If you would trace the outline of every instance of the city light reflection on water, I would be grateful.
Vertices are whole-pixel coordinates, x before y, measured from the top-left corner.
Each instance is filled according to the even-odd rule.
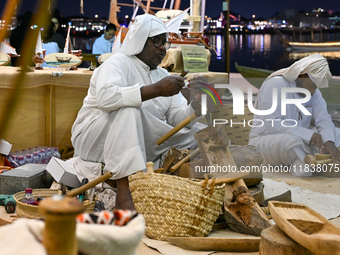
[[[296,61],[311,54],[315,54],[317,52],[293,52],[287,51],[283,44],[282,44],[278,35],[264,34],[231,34],[229,38],[230,68],[230,72],[237,72],[235,66],[235,62],[243,66],[272,70],[276,70],[287,67]],[[216,53],[212,52],[209,70],[217,72],[223,72],[226,70],[225,63],[224,37],[220,35],[209,35],[210,43],[211,47],[216,47]],[[328,60],[332,74],[340,77],[340,51],[336,51],[332,52],[318,52]],[[331,39],[335,39],[340,40],[340,34],[324,34],[324,41]],[[309,40],[310,35],[306,35],[300,40],[304,41]]]
[[[222,37],[221,35],[217,35],[216,38],[216,51],[217,59],[222,59]]]

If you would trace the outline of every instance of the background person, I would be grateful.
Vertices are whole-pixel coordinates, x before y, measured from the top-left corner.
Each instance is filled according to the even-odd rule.
[[[264,123],[262,127],[252,127],[250,135],[249,144],[256,146],[263,156],[263,164],[279,165],[281,164],[288,165],[292,164],[296,166],[293,170],[292,174],[299,176],[311,176],[312,174],[307,168],[304,172],[305,167],[304,158],[307,154],[313,154],[319,152],[330,153],[333,160],[336,164],[340,162],[340,152],[337,148],[340,144],[340,129],[335,127],[330,116],[327,111],[327,105],[319,89],[328,87],[328,81],[331,77],[329,67],[326,59],[319,54],[314,54],[298,61],[289,67],[277,71],[270,75],[264,82],[258,94],[256,108],[259,110],[269,110],[273,104],[273,99],[272,92],[273,88],[277,88],[278,98],[276,111],[269,115],[255,115],[254,122],[253,126],[260,125],[255,119],[261,119]],[[281,92],[282,88],[295,88],[297,87],[304,88],[310,91],[311,95],[311,99],[302,105],[312,114],[306,115],[294,104],[287,104],[286,111],[286,115],[281,115]],[[286,99],[300,99],[306,97],[297,93],[286,93]],[[284,127],[281,122],[285,120],[286,125],[292,126],[296,125],[294,121],[286,121],[290,119],[295,120],[297,124],[295,127]],[[313,118],[316,124],[311,127]],[[274,121],[266,121],[266,119],[274,119]]]
[[[106,26],[104,33],[100,37],[96,39],[93,45],[92,52],[92,54],[101,54],[108,53],[112,52],[112,48],[116,37],[115,34],[116,30],[116,26],[114,24],[110,23]]]

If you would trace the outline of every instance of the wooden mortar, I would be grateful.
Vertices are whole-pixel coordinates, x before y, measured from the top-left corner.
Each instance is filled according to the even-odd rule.
[[[78,244],[75,233],[76,229],[76,216],[84,212],[85,208],[78,200],[67,197],[63,197],[59,195],[55,195],[40,202],[39,207],[39,211],[44,215],[45,219],[45,228],[43,232],[43,243],[47,251],[48,255],[78,255]]]

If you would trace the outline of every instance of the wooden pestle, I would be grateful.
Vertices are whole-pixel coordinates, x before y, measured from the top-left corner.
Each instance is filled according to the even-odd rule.
[[[82,193],[91,188],[96,186],[98,184],[107,180],[113,176],[113,174],[112,172],[108,172],[103,175],[80,187],[74,190],[73,190],[66,195],[66,197],[73,197]]]
[[[54,196],[47,198],[39,203],[39,211],[44,215],[45,219],[45,228],[43,232],[43,243],[46,249],[48,255],[78,255],[78,242],[76,236],[76,216],[82,213],[85,209],[83,205],[77,200],[71,198],[65,197],[58,195],[54,195]]]
[[[152,162],[147,162],[146,165],[148,174],[149,173],[153,173],[154,171],[154,163]]]
[[[197,117],[196,113],[194,113],[192,114],[177,125],[173,128],[167,133],[157,140],[156,143],[157,145],[161,145],[163,143],[175,134],[180,130],[190,123],[192,121],[197,118]]]

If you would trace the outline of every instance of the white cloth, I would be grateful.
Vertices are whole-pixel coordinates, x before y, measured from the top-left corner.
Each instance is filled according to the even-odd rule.
[[[79,157],[74,157],[66,161],[71,168],[72,169],[73,169],[76,174],[79,181],[80,183],[85,178],[87,178],[89,182],[90,182],[98,178],[102,175],[102,163],[84,161]],[[103,187],[103,183],[101,183],[97,185],[96,186],[97,189],[102,189]]]
[[[285,78],[281,76],[277,76],[269,79],[264,82],[258,95],[258,110],[266,110],[271,108],[273,100],[272,91],[274,87],[277,88],[278,97],[277,108],[271,115],[255,115],[253,119],[261,119],[265,124],[261,127],[252,127],[250,134],[249,144],[256,146],[263,156],[264,164],[278,165],[282,164],[286,165],[293,164],[298,159],[303,160],[305,154],[313,154],[318,151],[316,146],[310,147],[309,142],[314,132],[318,132],[322,137],[324,143],[328,141],[335,142],[336,147],[340,145],[340,130],[335,128],[331,118],[327,111],[327,106],[319,89],[316,89],[309,102],[302,104],[313,115],[305,115],[301,112],[302,119],[299,120],[299,109],[293,104],[288,104],[286,108],[286,115],[281,115],[281,89],[285,87],[296,87],[295,81],[290,82]],[[293,119],[297,121],[297,126],[293,127],[284,127],[281,122],[288,119]],[[296,99],[301,97],[296,93],[287,93],[286,96],[289,99]],[[310,129],[311,121],[314,117],[316,130]],[[294,125],[293,121],[285,121],[284,125]],[[299,150],[295,150],[298,146],[304,155],[299,154]],[[259,121],[252,124],[260,126]],[[265,121],[272,118],[276,121]]]
[[[115,40],[115,36],[114,36],[109,40],[107,40],[104,38],[105,34],[102,34],[101,37],[97,38],[94,43],[93,46],[92,50],[92,54],[99,54],[110,53],[112,52],[112,48]]]
[[[147,161],[153,161],[170,146],[175,146],[187,148],[194,144],[195,140],[189,134],[197,131],[196,127],[191,129],[184,128],[170,139],[160,146],[156,146],[156,140],[169,131],[176,125],[193,113],[193,109],[181,94],[170,97],[160,97],[141,102],[140,87],[154,83],[169,75],[165,69],[159,68],[152,70],[144,63],[136,57],[117,53],[105,61],[100,67],[95,70],[90,82],[90,87],[82,107],[72,128],[72,142],[75,149],[75,155],[80,156],[84,161],[103,162],[105,166],[104,171],[110,171],[114,173],[113,179],[119,179],[144,169]]]
[[[143,216],[139,214],[137,217],[128,222],[126,226],[104,225],[77,223],[76,230],[76,234],[78,242],[78,248],[80,253],[87,255],[134,255],[142,237],[143,237],[145,229],[145,221]],[[0,227],[0,235],[1,255],[10,255],[14,254],[19,255],[33,254],[38,255],[48,255],[42,242],[45,223],[39,220],[20,219],[11,224]]]
[[[311,55],[293,63],[290,67],[281,69],[273,73],[267,77],[266,81],[273,77],[280,75],[286,78],[289,82],[293,82],[297,79],[300,74],[308,74],[311,80],[315,83],[318,88],[324,88],[328,87],[328,81],[331,79],[332,75],[329,69],[329,66],[327,61],[324,57],[317,53],[312,55]]]
[[[136,17],[135,21],[130,28],[124,40],[119,52],[129,56],[136,55],[142,52],[143,49],[148,37],[152,37],[161,34],[166,33],[166,38],[168,38],[168,34],[167,30],[163,21],[154,15],[144,14],[145,15],[140,15]]]

